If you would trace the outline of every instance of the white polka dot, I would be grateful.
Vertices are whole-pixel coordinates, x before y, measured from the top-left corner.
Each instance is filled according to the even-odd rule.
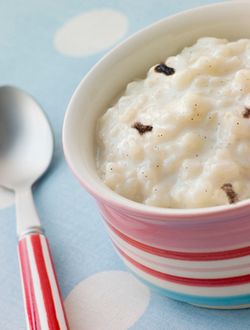
[[[130,274],[126,272],[118,271],[106,271],[94,275],[79,283],[71,292],[65,300],[65,305],[66,311],[69,321],[70,328],[76,330],[91,330],[95,329],[102,330],[120,330],[127,329],[133,325],[141,316],[147,308],[150,297],[150,293],[149,289]]]
[[[0,209],[2,209],[8,207],[14,203],[14,193],[11,192],[5,189],[0,187]]]
[[[84,13],[71,19],[60,28],[56,33],[54,39],[54,44],[56,49],[63,54],[78,57],[93,54],[111,46],[123,36],[125,35],[128,25],[128,20],[123,14],[117,11],[109,9],[105,9],[101,10],[95,10]]]

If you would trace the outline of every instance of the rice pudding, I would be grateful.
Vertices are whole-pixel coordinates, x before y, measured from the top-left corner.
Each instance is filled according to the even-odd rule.
[[[105,184],[120,195],[132,200],[154,206],[172,208],[195,208],[237,203],[239,201],[250,198],[250,40],[244,39],[233,42],[222,39],[205,37],[198,40],[193,46],[184,48],[179,55],[168,57],[165,63],[157,64],[149,70],[145,79],[131,82],[117,102],[104,113],[97,123],[97,153],[96,160],[98,172]]]

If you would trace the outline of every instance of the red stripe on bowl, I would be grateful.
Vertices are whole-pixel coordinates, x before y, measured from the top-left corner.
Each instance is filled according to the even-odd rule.
[[[226,286],[239,285],[243,284],[250,283],[250,275],[245,275],[227,278],[209,279],[204,278],[200,279],[194,278],[181,277],[160,272],[143,265],[139,263],[130,257],[123,251],[114,243],[115,246],[120,254],[127,260],[136,267],[146,273],[159,279],[184,285],[193,286],[217,287]]]
[[[183,252],[168,250],[152,247],[143,243],[137,241],[127,236],[121,232],[113,226],[105,219],[106,223],[115,234],[128,243],[133,246],[148,253],[159,256],[172,259],[184,260],[191,261],[210,261],[223,260],[242,257],[245,256],[250,255],[250,246],[242,248],[232,250],[213,252],[196,252],[198,253],[190,252]]]

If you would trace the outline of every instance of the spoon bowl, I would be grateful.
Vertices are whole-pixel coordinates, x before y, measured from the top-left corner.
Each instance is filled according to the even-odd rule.
[[[24,184],[31,186],[47,169],[51,161],[53,150],[53,136],[49,124],[40,107],[33,99],[33,98],[16,87],[10,86],[0,87],[0,179],[1,185],[14,190]]]

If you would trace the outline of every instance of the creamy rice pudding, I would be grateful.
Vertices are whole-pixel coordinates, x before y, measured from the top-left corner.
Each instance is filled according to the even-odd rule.
[[[179,55],[168,57],[165,63],[157,64],[149,70],[145,79],[129,83],[125,91],[116,104],[107,110],[99,120],[97,126],[97,166],[99,174],[106,185],[119,194],[129,199],[152,206],[175,208],[189,208],[206,207],[227,204],[232,204],[250,197],[250,40],[244,39],[229,43],[226,39],[200,38],[192,47],[185,48]]]

